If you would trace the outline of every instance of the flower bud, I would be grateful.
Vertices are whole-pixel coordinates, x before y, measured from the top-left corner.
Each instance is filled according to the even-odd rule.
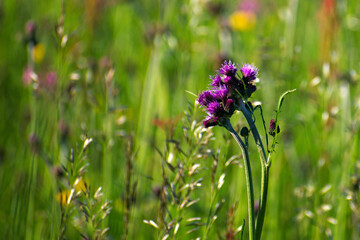
[[[247,137],[249,134],[249,129],[247,127],[243,127],[240,132],[240,135],[244,137]]]
[[[273,118],[270,122],[269,130],[269,134],[272,136],[275,136],[275,133],[276,123],[274,119]],[[278,125],[277,127],[276,133],[277,135],[280,131],[280,127]]]

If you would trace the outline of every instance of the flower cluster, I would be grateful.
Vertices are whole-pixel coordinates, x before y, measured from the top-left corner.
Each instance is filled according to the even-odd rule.
[[[254,80],[257,78],[258,71],[256,67],[245,63],[240,69],[240,77],[237,73],[237,67],[231,61],[227,62],[226,61],[219,70],[217,75],[213,77],[210,77],[212,81],[211,84],[212,88],[211,90],[207,90],[199,94],[198,103],[206,108],[207,116],[203,123],[206,128],[211,126],[222,125],[224,121],[232,116],[236,108],[236,104],[241,100],[247,100],[256,89]]]

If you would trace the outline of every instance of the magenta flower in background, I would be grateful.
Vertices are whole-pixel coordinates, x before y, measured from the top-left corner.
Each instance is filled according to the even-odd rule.
[[[258,12],[259,10],[259,5],[258,1],[254,0],[244,0],[239,4],[239,8],[243,11],[254,13]]]
[[[50,90],[54,90],[56,86],[57,82],[57,75],[55,71],[50,71],[52,72],[48,72],[46,76],[46,84],[45,82],[46,87]]]
[[[33,71],[32,67],[28,67],[24,70],[23,74],[22,79],[25,86],[29,86],[31,84],[32,80],[32,75],[34,74]]]
[[[31,35],[35,33],[36,29],[36,25],[34,21],[33,20],[29,20],[26,24],[25,26],[25,30],[26,34]]]

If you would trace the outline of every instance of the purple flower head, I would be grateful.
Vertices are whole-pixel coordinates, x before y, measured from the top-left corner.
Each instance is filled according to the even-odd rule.
[[[254,13],[258,12],[259,8],[259,6],[258,1],[254,0],[245,0],[241,2],[240,7],[241,10],[247,12]]]
[[[273,118],[270,122],[269,130],[269,134],[272,136],[275,136],[275,133],[276,123],[274,119]],[[278,125],[277,127],[276,133],[277,135],[280,131],[280,129]]]
[[[227,62],[226,60],[220,69],[219,68],[219,73],[227,76],[235,76],[237,69],[234,63],[233,65],[231,61]]]
[[[209,113],[215,116],[220,116],[223,111],[224,111],[222,105],[218,102],[214,101],[216,102],[212,102],[207,105],[207,109]]]
[[[205,91],[199,94],[198,102],[200,105],[205,106],[209,103],[215,100],[213,95],[211,91],[207,90],[208,91]]]
[[[210,77],[212,81],[211,86],[216,87],[220,87],[222,83],[223,83],[220,75],[216,75],[216,77],[214,77],[214,78],[210,76]]]
[[[35,74],[33,71],[32,67],[29,67],[25,69],[23,75],[23,83],[27,86],[31,84],[32,80],[32,75]]]
[[[46,86],[47,90],[49,90],[53,91],[56,87],[57,81],[57,76],[55,71],[53,71],[49,72],[46,76],[46,81],[44,82],[45,88]]]
[[[217,90],[214,90],[213,95],[214,98],[218,100],[223,100],[221,101],[225,100],[226,96],[227,98],[228,93],[228,89],[225,87],[223,87]]]
[[[228,85],[230,83],[232,79],[233,78],[229,76],[225,76],[227,77],[224,77],[224,83]]]
[[[240,80],[236,74],[237,68],[231,61],[227,62],[226,60],[218,72],[219,74],[213,77],[210,76],[212,89],[211,90],[207,90],[199,94],[198,103],[206,108],[207,116],[203,122],[204,126],[207,127],[219,125],[222,126],[233,114],[236,109],[236,104],[240,101],[246,101],[256,89],[254,80],[256,79],[258,72],[257,68],[253,65],[245,64],[240,68],[242,75]]]
[[[218,125],[218,122],[219,118],[214,116],[208,116],[203,122],[204,127],[207,128],[209,127]]]
[[[25,28],[26,34],[31,35],[35,34],[36,29],[36,25],[34,21],[30,20],[29,20],[26,24]]]
[[[247,83],[251,81],[256,79],[258,73],[258,69],[253,65],[252,65],[245,63],[240,69],[242,73],[244,82]]]

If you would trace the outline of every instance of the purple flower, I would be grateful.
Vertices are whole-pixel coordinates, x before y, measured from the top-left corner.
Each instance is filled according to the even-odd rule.
[[[57,76],[55,71],[50,71],[52,72],[47,73],[46,78],[45,85],[48,90],[54,90],[56,86],[57,80]]]
[[[220,75],[216,75],[216,77],[214,77],[214,78],[210,76],[210,77],[212,81],[211,86],[216,87],[220,87],[222,83],[223,83]]]
[[[242,1],[240,5],[240,9],[246,12],[254,13],[258,12],[259,8],[259,4],[258,1],[254,0],[245,0],[243,1]]]
[[[274,119],[273,118],[270,122],[269,130],[269,134],[272,136],[275,136],[275,133],[276,123]],[[280,129],[278,125],[277,127],[276,133],[277,135],[280,131]]]
[[[236,104],[240,101],[246,101],[256,89],[254,81],[256,79],[258,71],[256,67],[252,65],[246,64],[240,69],[242,74],[241,79],[236,75],[237,69],[235,65],[230,60],[228,63],[226,60],[219,70],[219,74],[214,77],[210,77],[211,81],[212,90],[207,90],[199,94],[198,103],[206,108],[207,116],[203,122],[204,126],[207,127],[219,125],[222,126],[225,122],[226,119],[230,118],[236,109]]]
[[[235,65],[234,63],[233,65],[231,61],[228,62],[228,64],[226,60],[220,69],[219,68],[219,73],[227,76],[235,76],[237,69]]]
[[[207,128],[209,127],[218,125],[218,122],[219,118],[214,116],[208,116],[203,122],[204,127]]]
[[[212,102],[207,105],[207,109],[209,113],[215,116],[220,116],[223,111],[223,109],[220,103],[218,102]]]
[[[31,40],[35,39],[36,29],[36,25],[34,21],[30,20],[26,23],[25,30],[25,31],[29,40]]]
[[[228,94],[228,89],[225,87],[223,87],[217,90],[214,90],[213,95],[214,98],[220,100],[224,100]]]
[[[225,76],[227,77],[224,77],[224,83],[228,85],[230,83],[232,79],[233,78],[229,76]]]
[[[256,79],[258,73],[258,69],[253,65],[247,64],[243,64],[243,67],[241,68],[240,69],[242,73],[244,82],[247,83],[251,81]]]
[[[208,91],[205,91],[199,94],[198,103],[203,106],[207,106],[206,105],[214,100],[214,97],[211,91],[207,90]]]
[[[233,99],[228,98],[228,90],[225,85],[220,88],[215,90],[207,90],[199,94],[198,100],[199,104],[206,107],[206,111],[208,115],[203,123],[206,128],[211,126],[220,125],[222,124],[223,120],[231,116],[235,110],[234,101]]]
[[[31,84],[32,80],[32,75],[36,73],[33,72],[32,66],[31,68],[30,66],[24,70],[23,77],[22,77],[24,85],[28,86],[29,85]]]

